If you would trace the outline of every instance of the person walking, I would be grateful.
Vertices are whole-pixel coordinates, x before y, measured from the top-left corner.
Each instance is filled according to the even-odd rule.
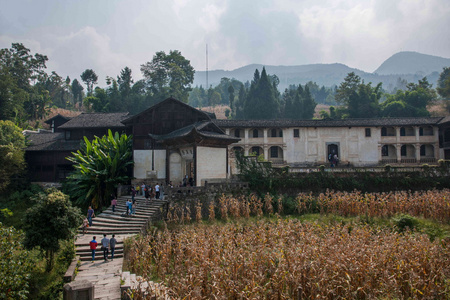
[[[128,199],[126,203],[127,209],[127,215],[130,215],[132,212],[132,203],[130,199]]]
[[[109,237],[108,239],[106,234],[104,234],[104,238],[101,241],[103,253],[104,259],[104,261],[108,261],[109,247],[110,240]]]
[[[91,206],[89,206],[87,214],[87,218],[89,222],[89,227],[92,227],[92,218],[96,216],[95,215],[94,211]]]
[[[96,236],[93,236],[93,240],[91,241],[90,242],[90,247],[92,254],[92,263],[94,262],[95,258],[95,256],[96,248],[98,244],[96,240]]]
[[[115,250],[115,248],[117,241],[115,238],[115,234],[113,234],[111,240],[110,238],[109,243],[111,251],[111,261],[113,261]]]
[[[117,206],[117,200],[115,196],[111,201],[112,209],[113,212],[115,212],[116,204]]]
[[[141,187],[142,195],[143,196],[145,196],[145,190],[146,186],[145,183],[142,183]]]
[[[155,187],[156,199],[159,199],[160,197],[160,187],[158,183],[156,183]]]
[[[132,202],[135,202],[135,198],[136,194],[137,193],[135,188],[133,187],[131,187],[131,190]]]

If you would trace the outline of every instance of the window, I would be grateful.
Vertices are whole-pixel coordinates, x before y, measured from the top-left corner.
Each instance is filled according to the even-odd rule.
[[[294,129],[293,136],[294,134],[294,138],[299,138],[299,129]]]
[[[257,154],[255,155],[258,156],[260,155],[260,148],[258,147],[252,147],[251,149],[251,153]]]
[[[404,127],[401,127],[400,130],[400,136],[406,136],[406,131]]]
[[[371,129],[369,128],[365,128],[365,136],[367,137],[371,137]]]
[[[278,148],[276,147],[271,147],[270,150],[271,154],[270,152],[271,158],[277,158],[278,156]]]
[[[240,137],[240,131],[241,130],[237,129],[234,131],[234,136],[236,137]]]
[[[276,129],[272,129],[271,132],[271,137],[277,137],[277,130]]]
[[[259,130],[255,129],[253,131],[253,138],[258,138],[258,131]]]
[[[402,145],[404,146],[401,146],[401,156],[407,156],[407,150],[406,145]]]
[[[381,153],[382,151],[382,156],[389,156],[389,149],[387,145],[383,145],[385,146],[382,146]]]
[[[65,138],[66,140],[70,140],[71,136],[71,131],[67,130],[65,132]]]
[[[386,127],[382,127],[381,130],[381,136],[387,136],[387,128]]]
[[[426,156],[426,147],[425,145],[421,145],[420,148],[420,156]]]
[[[423,127],[420,127],[419,130],[419,136],[423,136],[424,134],[424,132]]]

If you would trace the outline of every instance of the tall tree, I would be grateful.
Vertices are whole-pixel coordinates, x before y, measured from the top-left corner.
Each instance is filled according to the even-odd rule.
[[[97,85],[98,77],[95,72],[91,69],[86,69],[80,76],[83,82],[86,84],[87,88],[87,95],[90,96],[91,96],[93,92],[93,88],[96,83]]]
[[[81,106],[82,102],[82,98],[83,94],[82,92],[84,88],[83,87],[78,81],[79,80],[75,79],[72,82],[71,89],[74,99],[74,104],[79,103]]]
[[[189,60],[182,56],[181,52],[177,50],[173,50],[167,54],[163,51],[157,52],[151,61],[141,65],[141,70],[148,83],[151,92],[158,102],[161,101],[170,96],[186,103],[188,102],[188,93],[191,89],[191,85],[194,78],[194,69],[191,65]]]
[[[24,157],[25,139],[21,129],[14,124],[13,122],[0,120],[0,192],[5,191],[10,182],[12,177],[22,172],[26,166]]]
[[[447,112],[450,112],[450,67],[445,67],[441,73],[438,80],[437,87],[437,91],[439,94],[444,100],[444,107],[446,108]]]
[[[371,83],[365,84],[353,71],[346,76],[344,80],[336,90],[335,99],[337,103],[344,105],[346,113],[344,116],[352,118],[371,118],[379,116],[379,101],[382,95],[381,82],[376,87],[372,87]]]
[[[271,83],[265,69],[264,67],[260,75],[257,69],[254,74],[254,79],[252,83],[244,105],[244,110],[245,118],[252,119],[273,119],[277,117],[279,110],[279,102],[274,91],[274,87]]]

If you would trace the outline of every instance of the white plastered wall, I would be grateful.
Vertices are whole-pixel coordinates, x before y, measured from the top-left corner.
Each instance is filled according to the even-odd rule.
[[[226,148],[197,147],[197,185],[201,185],[204,184],[204,180],[213,179],[227,179],[226,167]]]
[[[134,176],[137,180],[142,179],[165,179],[166,175],[166,166],[165,168],[166,160],[166,150],[134,150]],[[154,165],[154,170],[152,170],[152,151],[154,151],[153,155],[155,160]]]

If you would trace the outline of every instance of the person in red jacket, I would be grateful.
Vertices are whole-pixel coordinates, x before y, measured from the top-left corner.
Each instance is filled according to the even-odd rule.
[[[96,237],[94,236],[92,241],[90,241],[90,248],[92,252],[92,262],[94,262],[95,258],[95,254],[96,248],[98,244],[96,240]]]

